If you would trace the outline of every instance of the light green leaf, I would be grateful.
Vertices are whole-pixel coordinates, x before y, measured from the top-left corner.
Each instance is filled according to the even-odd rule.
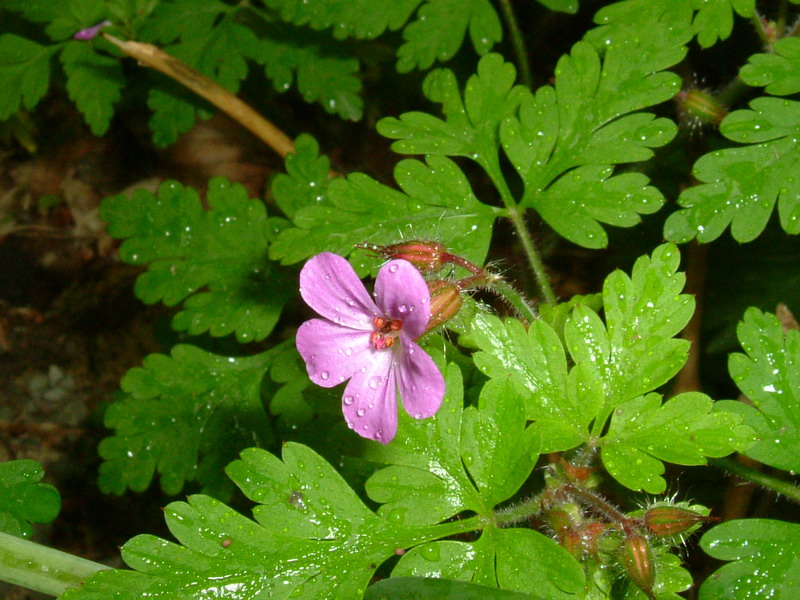
[[[401,72],[409,72],[415,68],[428,69],[436,60],[445,61],[453,57],[460,47],[468,28],[474,49],[479,55],[483,55],[502,39],[502,29],[499,18],[491,3],[487,0],[426,0],[417,13],[417,18],[404,28],[403,35],[404,43],[397,51],[398,58],[397,69]]]
[[[130,198],[122,195],[106,199],[101,206],[100,217],[108,222],[110,236],[117,238],[127,238],[120,248],[121,259],[132,264],[148,265],[148,271],[137,278],[135,290],[138,297],[148,304],[162,301],[170,307],[185,300],[182,310],[173,318],[173,328],[185,330],[194,335],[208,331],[215,336],[223,336],[235,332],[239,342],[264,339],[272,330],[285,303],[295,293],[287,278],[267,260],[267,247],[276,229],[283,227],[280,220],[268,219],[264,205],[261,201],[248,198],[246,190],[240,184],[232,184],[221,178],[210,180],[207,201],[211,210],[205,211],[195,190],[170,181],[162,184],[157,195],[140,189]],[[207,285],[208,291],[196,293]]]
[[[786,37],[776,41],[773,48],[774,52],[756,54],[750,57],[748,63],[740,71],[741,78],[750,86],[764,86],[767,93],[775,95],[788,95],[800,92],[800,39],[793,37]]]
[[[286,174],[278,174],[272,179],[271,190],[275,201],[278,206],[288,218],[294,219],[298,210],[304,207],[314,205],[325,200],[330,170],[330,161],[327,156],[319,154],[319,145],[313,137],[307,134],[302,134],[295,140],[295,151],[287,156],[285,160]]]
[[[662,405],[660,394],[649,394],[617,406],[607,434],[601,439],[603,464],[611,475],[621,483],[633,490],[642,490],[654,494],[664,493],[667,483],[661,476],[665,470],[661,461],[687,465],[706,465],[706,456],[720,457],[747,446],[752,442],[752,429],[741,424],[741,417],[730,412],[712,409],[713,401],[702,393],[690,392],[675,396]]]
[[[740,390],[748,397],[757,410],[737,409],[744,417],[744,422],[756,430],[760,441],[744,452],[748,456],[774,467],[794,471],[800,470],[800,363],[800,332],[793,330],[784,333],[781,325],[776,316],[762,312],[755,308],[748,308],[737,329],[737,334],[746,354],[736,353],[729,356],[729,371]]]
[[[426,164],[416,160],[402,160],[395,169],[395,177],[402,192],[383,185],[364,174],[357,173],[330,181],[323,200],[316,204],[300,208],[293,217],[296,228],[283,231],[270,249],[270,256],[288,265],[322,251],[328,251],[348,256],[356,243],[393,244],[403,235],[419,239],[434,239],[446,245],[449,251],[463,256],[476,263],[482,263],[486,256],[495,214],[492,208],[478,202],[472,192],[468,181],[456,164],[443,157],[429,156]],[[357,270],[363,272],[379,263],[362,252],[358,256]]]
[[[446,580],[435,578],[409,577],[394,577],[390,579],[385,579],[369,587],[363,600],[422,600],[426,599],[435,600],[535,600],[539,597],[519,592],[508,591],[459,581]]]
[[[100,442],[99,452],[104,461],[100,468],[99,484],[103,492],[121,494],[127,488],[140,492],[149,486],[156,472],[160,475],[161,487],[169,494],[177,494],[187,481],[198,481],[214,496],[228,496],[232,491],[221,469],[244,448],[264,445],[272,441],[271,427],[260,396],[261,382],[273,356],[280,352],[280,347],[252,357],[238,358],[219,356],[189,345],[180,345],[173,348],[171,356],[155,354],[146,357],[142,368],[131,369],[122,380],[121,385],[126,394],[107,409],[104,423],[116,433]]]
[[[121,99],[120,91],[125,82],[121,66],[118,60],[95,52],[92,46],[83,42],[74,41],[66,44],[60,55],[67,78],[67,90],[70,98],[81,112],[94,135],[101,136],[107,131],[114,112],[113,105]]]
[[[733,26],[733,16],[734,10],[739,16],[749,18],[755,13],[755,0],[693,0],[694,7],[697,11],[693,23],[694,29],[697,35],[698,42],[704,49],[712,46],[719,40],[725,40],[730,36]]]
[[[32,109],[46,93],[49,85],[50,70],[49,63],[54,49],[47,47],[13,34],[0,35],[0,120],[4,120],[22,108]]]
[[[32,532],[31,523],[49,523],[58,515],[61,505],[60,495],[52,485],[40,482],[45,473],[42,467],[37,461],[26,460],[13,460],[0,463],[0,531],[19,537],[29,537]]]
[[[765,228],[777,201],[781,225],[787,233],[800,234],[800,183],[795,175],[800,167],[800,148],[797,135],[797,123],[800,116],[800,102],[767,97],[754,100],[750,105],[753,110],[741,110],[729,114],[721,124],[721,132],[732,141],[753,144],[713,152],[703,156],[694,165],[694,175],[702,184],[685,189],[677,202],[684,208],[670,215],[665,224],[665,237],[681,243],[695,237],[701,242],[714,241],[730,224],[732,237],[740,242],[749,242],[756,238]]]
[[[760,519],[730,521],[717,526],[705,533],[701,540],[701,547],[712,557],[722,560],[733,561],[723,566],[708,578],[700,588],[699,600],[735,600],[749,598],[769,598],[775,600],[792,600],[800,596],[800,525],[774,520]]]

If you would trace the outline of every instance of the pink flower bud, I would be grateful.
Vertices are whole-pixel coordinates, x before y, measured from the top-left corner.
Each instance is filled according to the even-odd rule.
[[[646,538],[639,534],[630,534],[625,539],[620,547],[619,554],[619,560],[629,578],[649,597],[653,598],[653,589],[655,581],[655,570],[652,551]]]
[[[461,308],[463,303],[460,291],[456,285],[451,282],[442,280],[436,280],[427,282],[428,289],[430,293],[430,318],[425,332],[432,330],[456,315]]]
[[[413,240],[385,246],[362,244],[356,246],[375,252],[386,259],[402,259],[411,263],[419,270],[424,273],[434,273],[439,271],[445,264],[444,256],[446,252],[445,246],[437,242]]]

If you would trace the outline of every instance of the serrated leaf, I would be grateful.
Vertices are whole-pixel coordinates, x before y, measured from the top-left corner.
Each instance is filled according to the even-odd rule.
[[[578,0],[538,0],[538,2],[551,10],[572,14],[576,14],[579,8],[579,4]]]
[[[428,69],[436,60],[445,61],[453,57],[460,47],[468,29],[473,46],[478,55],[483,55],[502,39],[502,29],[498,15],[489,0],[426,0],[417,13],[417,18],[405,27],[403,33],[404,43],[397,51],[398,58],[397,69],[401,72],[409,72],[415,68]]]
[[[395,177],[403,192],[392,189],[363,174],[357,173],[330,181],[324,199],[317,204],[299,208],[294,218],[295,228],[283,231],[270,249],[270,257],[289,265],[321,251],[329,251],[348,256],[356,243],[393,244],[407,232],[417,239],[434,239],[446,245],[448,251],[459,254],[476,263],[482,263],[486,255],[495,214],[492,208],[477,201],[464,174],[455,163],[443,157],[429,156],[426,164],[416,160],[403,160],[395,167]],[[378,262],[360,253],[357,268],[361,273]]]
[[[729,355],[729,372],[740,390],[748,397],[757,410],[736,411],[744,415],[744,422],[755,429],[760,441],[744,452],[748,456],[775,467],[793,471],[800,470],[800,368],[800,332],[793,330],[784,333],[776,316],[769,313],[763,313],[755,308],[748,308],[737,329],[737,334],[746,354],[737,353]]]
[[[373,39],[387,30],[396,30],[403,26],[422,0],[318,0],[312,3],[301,0],[266,0],[265,5],[280,12],[282,20],[298,25],[309,25],[314,29],[324,29],[332,27],[334,36],[341,40],[349,36],[361,39]]]
[[[535,600],[540,597],[513,591],[500,590],[495,588],[458,581],[416,577],[392,577],[378,582],[367,589],[364,600],[518,600]]]
[[[730,224],[732,237],[740,242],[749,242],[756,238],[765,228],[777,201],[781,225],[787,233],[800,234],[800,183],[795,176],[800,164],[800,145],[798,141],[796,124],[800,116],[800,102],[764,97],[750,103],[752,110],[741,110],[729,114],[720,126],[721,133],[733,141],[753,144],[713,152],[703,156],[695,163],[693,174],[702,184],[688,188],[679,196],[678,203],[684,208],[672,214],[665,223],[664,232],[668,239],[683,242],[695,237],[701,242],[714,241]]]
[[[121,66],[118,60],[95,52],[92,46],[83,42],[74,41],[66,44],[60,55],[67,78],[67,90],[70,98],[81,112],[94,135],[101,136],[107,131],[114,112],[113,105],[121,99],[120,89],[126,85]]]
[[[188,344],[174,347],[170,356],[156,354],[145,357],[143,367],[131,369],[122,380],[121,385],[126,394],[106,409],[105,424],[116,433],[100,442],[99,452],[104,461],[100,468],[99,485],[104,492],[120,494],[127,488],[138,492],[146,489],[157,472],[162,487],[168,494],[177,494],[187,481],[197,481],[216,497],[230,495],[230,486],[221,469],[242,449],[251,446],[264,446],[272,441],[272,432],[260,395],[261,382],[273,356],[280,352],[280,347],[252,357],[238,358],[218,356]]]
[[[14,34],[0,35],[0,120],[4,120],[22,108],[32,109],[47,92],[50,74],[49,62],[54,50]]]
[[[649,394],[618,405],[614,412],[608,432],[601,440],[603,464],[611,475],[621,483],[633,490],[642,490],[654,494],[664,493],[667,483],[661,476],[665,470],[662,461],[686,465],[706,465],[706,456],[720,457],[747,446],[752,441],[752,429],[741,425],[741,416],[725,411],[712,411],[713,401],[705,395],[697,392],[690,392],[675,396],[662,405],[660,394]]]
[[[800,543],[800,525],[770,519],[748,519],[730,521],[717,526],[705,533],[700,542],[703,549],[711,556],[721,560],[734,561],[721,567],[702,584],[699,595],[700,600],[724,600],[744,598],[770,598],[776,600],[791,600],[800,594]]]
[[[0,463],[0,531],[16,536],[25,538],[30,536],[32,532],[31,523],[49,523],[59,514],[61,504],[59,492],[51,485],[41,482],[45,472],[37,461],[23,459]]]
[[[719,40],[725,40],[730,36],[733,27],[734,11],[740,16],[750,18],[755,12],[755,0],[693,0],[694,7],[697,11],[693,21],[693,25],[700,47],[707,48],[713,45]]]
[[[183,309],[174,316],[173,327],[177,330],[185,330],[194,335],[208,331],[216,337],[235,333],[240,342],[263,339],[272,331],[284,304],[294,293],[286,278],[267,258],[267,246],[278,223],[268,218],[263,202],[249,198],[244,187],[220,178],[210,180],[207,201],[211,210],[205,211],[196,192],[175,182],[163,182],[157,195],[138,189],[131,198],[121,195],[105,199],[100,208],[101,218],[108,222],[110,236],[118,238],[127,238],[120,248],[121,259],[132,264],[148,265],[148,271],[138,277],[135,287],[136,295],[149,305],[162,300],[169,307],[184,301]],[[207,286],[207,291],[197,292]]]
[[[319,154],[319,145],[313,137],[307,134],[301,134],[295,141],[295,151],[286,157],[285,162],[286,174],[281,173],[275,176],[271,184],[271,191],[277,205],[289,219],[294,219],[298,210],[304,207],[316,204],[324,200],[330,171],[330,161],[327,156]]]
[[[683,44],[692,36],[689,28],[667,15],[660,21],[649,23],[647,32],[640,32],[641,24],[599,28],[587,35],[587,42],[580,42],[557,63],[555,87],[545,86],[523,97],[517,112],[504,120],[500,128],[500,137],[504,150],[526,185],[520,205],[535,209],[558,233],[576,243],[593,248],[606,247],[608,239],[601,223],[629,227],[639,222],[640,215],[655,212],[663,202],[662,193],[649,185],[645,175],[631,173],[614,176],[612,165],[645,160],[652,156],[652,149],[668,143],[677,131],[669,119],[658,119],[651,113],[627,114],[667,100],[678,91],[680,80],[675,74],[662,71],[683,59],[686,49]]]
[[[51,2],[47,0],[5,0],[2,8],[20,12],[28,19],[33,21],[47,24],[45,31],[54,41],[60,41],[70,37],[79,30],[94,25],[106,16],[105,6],[103,0],[64,0],[57,2]]]
[[[800,39],[793,37],[786,37],[776,41],[773,47],[774,52],[756,54],[750,57],[747,64],[740,70],[740,76],[749,86],[764,86],[767,93],[775,95],[787,95],[796,93],[800,91]]]

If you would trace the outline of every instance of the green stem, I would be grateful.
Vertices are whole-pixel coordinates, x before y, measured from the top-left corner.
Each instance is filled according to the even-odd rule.
[[[530,89],[533,89],[533,83],[527,51],[522,33],[510,0],[499,0],[500,7],[507,24],[514,49],[516,55],[521,79],[524,85]]]
[[[498,526],[506,526],[521,522],[541,512],[541,497],[539,495],[515,505],[507,507],[495,513],[495,521]]]
[[[557,303],[557,299],[550,283],[544,264],[535,247],[523,219],[516,206],[507,206],[509,219],[510,219],[523,246],[525,252],[545,301],[549,304],[554,305]]]
[[[760,14],[756,10],[751,18],[751,22],[755,29],[758,36],[765,48],[769,48],[770,44],[770,39]]]
[[[712,465],[727,471],[741,478],[757,484],[776,493],[781,494],[795,502],[800,503],[800,487],[767,474],[729,458],[708,459]]]
[[[787,19],[787,10],[788,12],[787,0],[781,0],[779,9],[778,18],[776,22],[776,28],[779,37],[783,37],[786,29]]]
[[[491,284],[490,289],[495,292],[508,302],[521,316],[531,323],[537,319],[537,315],[534,309],[528,303],[524,296],[511,285],[502,279]]]
[[[20,538],[0,532],[0,580],[56,597],[69,589],[80,587],[86,578],[101,570],[109,569],[109,567],[51,548]]]

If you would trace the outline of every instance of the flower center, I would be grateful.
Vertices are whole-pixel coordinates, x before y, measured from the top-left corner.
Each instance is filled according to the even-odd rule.
[[[370,341],[374,348],[379,350],[392,347],[396,340],[402,327],[402,321],[398,319],[388,319],[381,317],[376,317],[373,321],[373,325],[374,329],[370,336]]]

